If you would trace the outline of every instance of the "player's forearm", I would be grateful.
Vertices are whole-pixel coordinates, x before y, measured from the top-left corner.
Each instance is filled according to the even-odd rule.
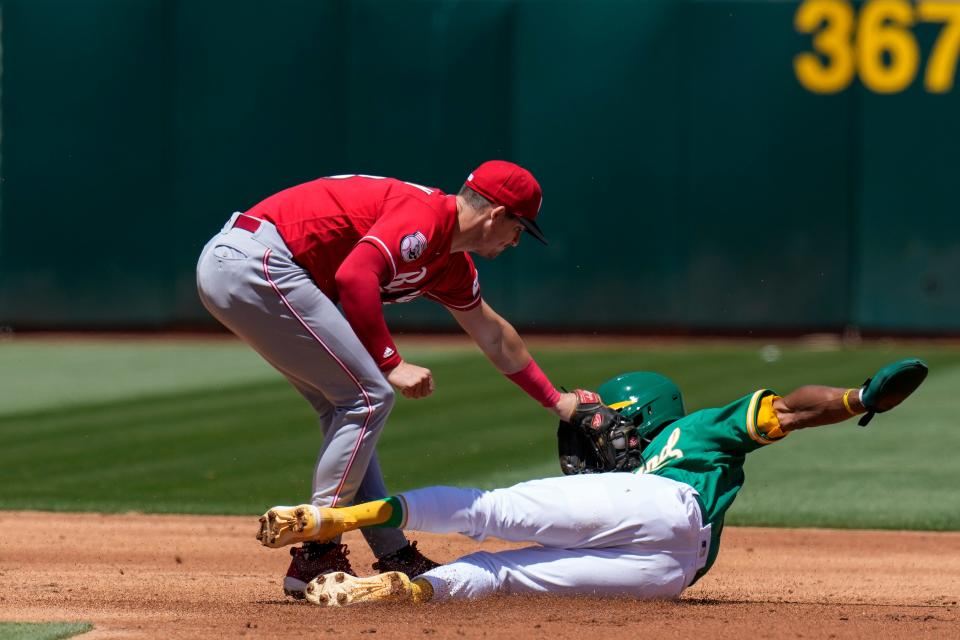
[[[462,325],[483,353],[499,371],[505,374],[511,374],[520,370],[530,362],[531,357],[524,343],[512,325],[496,313],[486,303],[468,316],[457,317]]]
[[[510,324],[505,323],[507,330],[506,334],[508,347],[501,352],[506,354],[503,365],[497,365],[507,378],[519,386],[529,395],[543,406],[554,413],[563,420],[569,420],[577,405],[574,393],[561,394],[556,388],[529,353],[520,337]]]
[[[851,389],[812,385],[808,385],[799,388],[791,393],[775,401],[773,405],[782,430],[786,432],[807,428],[837,423],[865,412],[860,396],[859,389]]]
[[[484,351],[487,356],[498,370],[505,374],[511,374],[520,370],[528,364],[532,359],[523,341],[515,329],[504,319],[498,318],[500,326],[499,335],[488,351]]]
[[[344,315],[362,344],[382,371],[388,371],[400,364],[401,358],[390,334],[384,319],[379,292],[379,281],[380,275],[361,262],[351,260],[353,253],[335,275]]]
[[[568,419],[577,404],[569,398],[572,394],[560,394],[530,355],[523,341],[513,327],[484,302],[476,308],[464,313],[452,313],[456,319],[497,369],[543,406],[553,411],[563,419]]]

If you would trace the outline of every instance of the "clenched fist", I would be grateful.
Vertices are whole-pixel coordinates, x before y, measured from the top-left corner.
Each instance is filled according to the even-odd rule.
[[[386,379],[393,386],[405,397],[415,399],[427,397],[435,390],[435,386],[431,371],[423,367],[402,361],[400,364],[386,374]]]

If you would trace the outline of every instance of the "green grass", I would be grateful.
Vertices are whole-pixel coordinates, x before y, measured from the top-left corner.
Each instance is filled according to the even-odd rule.
[[[56,343],[10,340],[0,343],[0,509],[254,514],[270,505],[306,500],[320,435],[313,413],[292,387],[246,347],[236,342],[94,342]],[[857,349],[827,350],[782,345],[775,361],[761,357],[761,343],[726,346],[648,347],[535,351],[539,362],[557,384],[594,387],[617,372],[651,368],[674,378],[684,391],[688,410],[724,404],[762,386],[785,392],[804,383],[856,385],[886,362],[915,354],[931,365],[931,377],[909,402],[863,429],[852,423],[797,433],[748,457],[746,486],[729,514],[728,524],[960,530],[960,465],[957,461],[960,433],[953,423],[960,407],[960,348],[935,345],[874,344]],[[558,473],[554,437],[556,421],[500,375],[473,349],[405,348],[405,357],[433,369],[438,386],[434,397],[419,401],[399,400],[377,450],[389,487],[396,491],[435,483],[491,487]]]
[[[22,623],[0,622],[0,640],[62,640],[92,630],[93,626],[88,623]]]

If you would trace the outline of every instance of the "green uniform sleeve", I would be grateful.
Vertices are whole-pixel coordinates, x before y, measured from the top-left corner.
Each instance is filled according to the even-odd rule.
[[[758,423],[758,416],[763,398],[776,394],[769,390],[761,389],[721,408],[709,409],[691,414],[690,418],[696,417],[697,427],[701,437],[712,442],[717,451],[739,454],[744,454],[777,441],[779,439],[769,438]]]

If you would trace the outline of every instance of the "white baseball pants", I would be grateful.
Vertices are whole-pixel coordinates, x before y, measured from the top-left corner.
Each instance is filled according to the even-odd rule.
[[[541,545],[498,553],[476,552],[423,574],[433,585],[436,600],[474,598],[497,593],[547,593],[573,595],[627,595],[643,599],[676,598],[694,580],[696,572],[706,564],[710,541],[710,525],[704,527],[693,487],[661,476],[626,473],[608,473],[540,479],[493,491],[447,487],[433,487],[400,494],[406,505],[404,528],[441,533],[458,532],[479,541],[491,536],[510,541],[529,541]]]

